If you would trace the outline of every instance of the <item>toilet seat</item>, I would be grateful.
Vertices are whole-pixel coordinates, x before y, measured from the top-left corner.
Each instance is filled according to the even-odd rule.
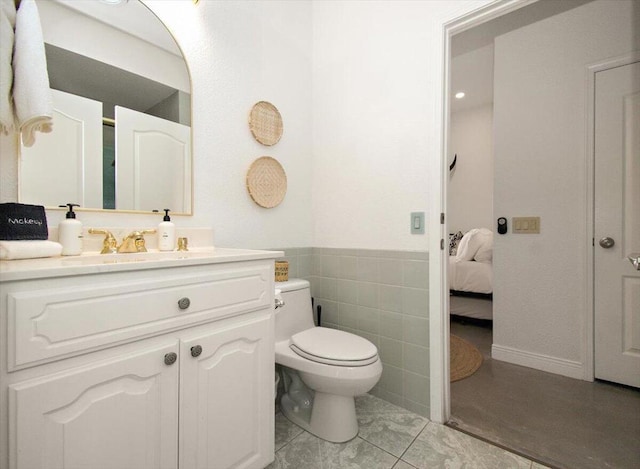
[[[338,330],[322,327],[314,327],[291,336],[290,348],[298,355],[312,361],[329,365],[354,367],[372,364],[378,360],[377,348],[369,341],[354,334]]]

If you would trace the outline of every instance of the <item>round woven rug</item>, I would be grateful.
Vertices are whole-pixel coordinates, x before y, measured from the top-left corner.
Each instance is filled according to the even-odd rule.
[[[478,370],[482,363],[483,359],[481,352],[475,346],[463,339],[454,335],[450,335],[450,381],[454,382],[470,376]]]

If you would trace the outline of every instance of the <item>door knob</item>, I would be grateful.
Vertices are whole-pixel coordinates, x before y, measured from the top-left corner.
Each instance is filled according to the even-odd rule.
[[[628,256],[629,260],[632,264],[636,270],[640,270],[640,253],[633,253]]]
[[[608,237],[604,237],[599,240],[599,244],[602,248],[606,248],[606,249],[610,248],[614,246],[615,242],[612,238]]]

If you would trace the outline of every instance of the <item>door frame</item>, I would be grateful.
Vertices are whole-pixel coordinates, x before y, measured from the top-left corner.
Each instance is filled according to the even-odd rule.
[[[594,183],[595,147],[594,143],[595,107],[595,73],[640,61],[640,51],[635,50],[623,55],[602,60],[585,67],[585,80],[587,85],[585,91],[586,113],[585,124],[586,128],[585,137],[586,186],[585,190],[586,204],[585,222],[587,227],[584,253],[586,260],[585,285],[587,293],[584,300],[584,327],[581,340],[583,379],[587,381],[594,381],[595,352],[594,347],[595,334],[594,271],[595,228],[594,223],[595,196]],[[439,293],[432,299],[430,316],[431,328],[431,419],[442,424],[450,419],[449,348],[448,340],[449,332],[449,308],[447,302],[448,267],[447,254],[444,250],[440,250],[439,263],[431,273],[440,273],[437,278],[432,277],[431,291]],[[451,72],[451,40],[454,35],[536,2],[537,0],[498,0],[486,6],[443,24],[443,68],[444,72],[442,87],[442,152],[438,163],[441,171],[437,205],[443,214],[447,212],[449,135],[450,129],[450,108],[449,104],[451,93],[448,85]],[[448,231],[447,219],[440,227],[442,239],[446,239]],[[436,239],[431,244],[430,251],[435,252]]]
[[[640,51],[633,51],[623,55],[598,61],[586,67],[586,79],[587,83],[586,92],[587,113],[586,124],[586,179],[587,183],[586,192],[587,201],[586,205],[587,237],[585,244],[587,248],[585,254],[587,262],[586,291],[590,292],[585,299],[584,319],[585,329],[583,336],[582,350],[583,356],[583,380],[594,381],[595,377],[595,244],[595,113],[596,73],[607,70],[631,64],[640,61]]]
[[[450,128],[450,101],[451,91],[449,85],[451,70],[451,40],[454,35],[492,20],[534,3],[539,0],[495,0],[494,2],[442,23],[442,58],[443,72],[440,92],[441,114],[441,153],[435,157],[434,166],[439,168],[439,172],[432,181],[435,188],[432,207],[434,215],[430,217],[430,231],[429,252],[440,254],[430,256],[430,370],[430,420],[440,423],[446,423],[450,417],[449,319],[448,290],[448,253],[445,249],[448,238],[448,223],[447,216],[442,223],[439,214],[447,214],[447,202],[449,167],[448,157],[450,146],[449,138]]]

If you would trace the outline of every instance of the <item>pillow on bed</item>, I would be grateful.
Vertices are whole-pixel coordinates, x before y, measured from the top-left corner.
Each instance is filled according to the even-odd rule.
[[[476,253],[480,246],[473,241],[475,237],[479,230],[477,229],[472,229],[465,234],[459,242],[456,257],[456,261],[472,261]]]
[[[479,229],[473,229],[465,234],[459,244],[456,259],[458,261],[470,261],[474,260],[480,248],[488,244],[492,244],[492,232],[484,228]],[[483,254],[482,258],[486,258],[486,254]]]
[[[459,231],[457,233],[449,234],[449,255],[454,257],[457,253],[459,243],[463,236],[463,232]]]
[[[481,244],[478,250],[474,256],[474,260],[478,262],[488,263],[492,263],[493,245],[493,232],[485,229],[481,229],[481,231],[475,235],[477,239],[478,237],[481,241]]]

